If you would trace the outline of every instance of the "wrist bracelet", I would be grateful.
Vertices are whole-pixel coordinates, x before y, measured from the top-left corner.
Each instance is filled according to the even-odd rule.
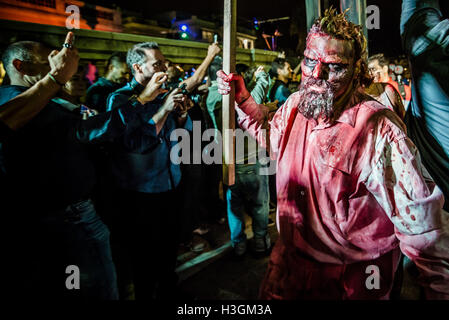
[[[131,101],[129,102],[134,103],[139,105],[143,105],[145,104],[141,102],[137,95],[136,96],[135,94],[131,96],[128,101]]]
[[[186,113],[179,114],[178,116],[183,119],[187,117],[188,113],[189,112],[184,112]]]
[[[136,99],[141,105],[145,105],[145,101],[144,103],[143,100],[138,96],[137,95]]]
[[[48,73],[48,75],[50,78],[51,79],[57,84],[62,87],[62,86],[66,85],[60,82],[50,73]]]

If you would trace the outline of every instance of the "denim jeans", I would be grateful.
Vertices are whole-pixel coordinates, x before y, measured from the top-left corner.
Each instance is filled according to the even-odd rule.
[[[68,299],[91,300],[118,300],[118,293],[115,268],[112,259],[109,239],[110,235],[109,230],[97,215],[91,200],[84,200],[68,206],[65,210],[53,212],[42,218],[38,218],[33,233],[34,238],[30,244],[30,252],[31,272],[28,283],[30,293],[34,299]],[[66,267],[73,264],[79,268],[80,288],[69,290],[66,286],[66,279],[74,273],[66,273]]]
[[[252,226],[255,239],[265,237],[267,230],[269,207],[269,200],[268,175],[260,175],[259,170],[261,166],[258,162],[257,164],[236,164],[235,169],[235,184],[228,188],[226,194],[228,219],[231,235],[231,240],[233,245],[246,240],[244,216],[244,212],[248,213],[252,218]]]

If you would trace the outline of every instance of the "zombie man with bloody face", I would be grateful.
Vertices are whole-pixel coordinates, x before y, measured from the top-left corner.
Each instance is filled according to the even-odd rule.
[[[302,80],[299,91],[291,95],[269,123],[269,141],[264,131],[266,116],[250,96],[241,77],[218,71],[220,94],[229,94],[231,81],[235,81],[236,99],[240,127],[249,131],[262,145],[271,149],[271,155],[277,159],[277,223],[280,236],[272,252],[267,272],[260,290],[260,297],[264,299],[389,299],[400,263],[401,251],[417,265],[421,274],[421,282],[428,298],[449,298],[449,215],[442,209],[444,198],[440,190],[429,177],[421,162],[416,148],[406,135],[403,124],[395,113],[366,95],[362,89],[371,82],[366,62],[366,41],[360,27],[348,22],[344,15],[330,8],[313,26],[309,33],[302,68]]]

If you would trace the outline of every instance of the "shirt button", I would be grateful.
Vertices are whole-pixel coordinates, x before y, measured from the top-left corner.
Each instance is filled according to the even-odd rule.
[[[302,196],[306,195],[305,194],[305,191],[301,191],[300,194]]]
[[[162,144],[163,143],[163,139],[161,138],[159,138],[159,142]]]

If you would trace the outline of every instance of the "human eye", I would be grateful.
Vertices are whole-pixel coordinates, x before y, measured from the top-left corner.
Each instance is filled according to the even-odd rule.
[[[319,61],[306,57],[304,59],[306,65],[309,66],[315,66],[318,62]]]
[[[329,64],[330,71],[331,70],[335,72],[340,72],[344,70],[345,69],[345,65],[340,63],[332,63],[334,64]]]

